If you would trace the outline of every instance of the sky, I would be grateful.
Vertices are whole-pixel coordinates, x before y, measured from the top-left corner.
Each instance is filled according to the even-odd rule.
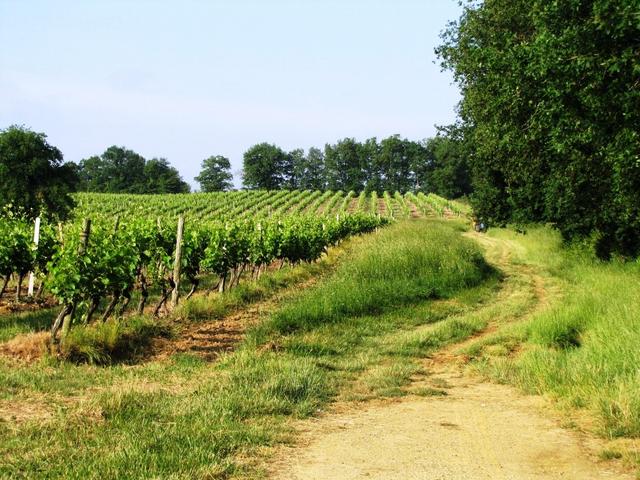
[[[320,147],[349,136],[361,140],[372,137],[383,138],[395,133],[415,141],[435,135],[435,126],[453,123],[459,93],[449,72],[442,72],[434,52],[441,30],[461,13],[457,0],[188,0],[177,1],[113,0],[0,0],[0,130],[16,123],[46,134],[50,143],[62,151],[67,162],[98,155],[112,145],[126,146],[147,158],[164,157],[179,170],[183,178],[195,187],[202,160],[214,154],[229,157],[238,187],[243,152],[256,143],[269,142],[286,149]]]

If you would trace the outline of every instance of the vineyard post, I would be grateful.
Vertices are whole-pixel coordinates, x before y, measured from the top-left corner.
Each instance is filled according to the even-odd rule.
[[[184,226],[184,217],[180,216],[178,220],[174,266],[173,277],[174,282],[175,286],[172,292],[171,303],[173,307],[177,306],[178,302],[179,293],[180,275],[181,267],[182,245],[183,234]]]
[[[58,222],[58,227],[59,241],[62,246],[64,243],[63,229],[62,222]]]
[[[84,218],[82,230],[80,236],[80,244],[78,250],[78,258],[82,257],[85,253],[87,248],[91,229],[91,220],[88,218]],[[75,305],[73,305],[70,310],[68,314],[64,316],[62,324],[62,336],[65,337],[69,330],[75,309]]]
[[[39,243],[40,229],[40,224],[41,220],[39,216],[35,220],[34,234],[33,241],[36,251]],[[35,272],[31,271],[29,275],[28,292],[28,297],[33,297],[34,290],[35,276]]]

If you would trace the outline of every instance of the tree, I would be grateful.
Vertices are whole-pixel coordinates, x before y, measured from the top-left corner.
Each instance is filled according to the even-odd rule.
[[[314,190],[324,190],[326,187],[326,183],[324,163],[324,156],[322,150],[314,147],[311,147],[305,157],[301,159],[301,161],[296,171],[296,176],[298,184],[298,188]]]
[[[365,165],[366,171],[365,190],[368,192],[374,192],[382,193],[386,188],[385,172],[380,157],[380,147],[375,136],[365,141],[360,148],[362,158],[361,163]]]
[[[330,190],[361,191],[364,189],[367,178],[367,174],[368,166],[365,161],[366,157],[363,153],[362,145],[352,138],[347,138],[338,141],[336,145],[331,145],[327,144],[325,147],[325,169],[328,187]]]
[[[424,186],[426,190],[447,198],[456,198],[470,194],[472,190],[468,160],[472,155],[465,142],[460,130],[454,126],[442,128],[437,136],[427,140],[425,148],[428,152],[428,156],[431,160],[427,180]]]
[[[63,156],[59,149],[48,144],[46,134],[34,132],[25,127],[13,125],[0,132],[0,207],[23,213],[30,217],[41,215],[63,218],[67,216],[75,204],[70,194],[77,188],[78,179],[74,164],[63,164]]]
[[[462,92],[459,114],[467,139],[475,150],[470,162],[475,192],[472,201],[477,214],[495,223],[540,221],[554,223],[566,239],[593,237],[597,252],[604,257],[615,251],[632,256],[640,253],[640,132],[640,92],[637,79],[640,68],[637,3],[624,0],[566,0],[559,2],[540,0],[486,0],[466,7],[459,21],[451,25],[443,34],[443,44],[438,50],[445,68],[451,69]]]
[[[189,184],[183,181],[178,171],[170,165],[167,159],[163,158],[154,158],[147,161],[144,166],[144,175],[146,182],[145,193],[165,194],[182,193],[190,193],[190,188]]]
[[[229,159],[223,156],[218,155],[209,157],[202,162],[200,174],[195,179],[200,185],[202,191],[206,192],[223,191],[231,189],[233,186],[232,182],[233,176],[230,171],[231,167]]]
[[[283,188],[286,184],[287,179],[285,169],[288,160],[287,155],[280,147],[266,143],[260,143],[252,147],[244,153],[243,162],[243,184],[250,189],[266,189],[271,190]]]
[[[377,164],[381,167],[381,171],[384,178],[384,189],[390,191],[395,191],[406,192],[412,189],[416,183],[412,169],[413,159],[414,155],[418,153],[416,149],[418,146],[411,141],[403,139],[398,135],[395,135],[382,140],[380,144]]]
[[[287,153],[287,158],[285,162],[284,170],[283,174],[285,181],[286,188],[291,189],[296,189],[303,188],[301,185],[301,181],[303,177],[306,165],[306,159],[303,149],[295,149]]]
[[[183,181],[176,169],[164,158],[147,160],[137,153],[124,147],[111,146],[100,156],[95,156],[82,160],[79,165],[79,173],[81,180],[81,190],[92,192],[121,193],[134,193],[138,194],[149,193],[185,193],[190,191],[189,185]]]
[[[82,160],[79,165],[81,177],[83,181],[83,187],[86,191],[116,193],[146,193],[147,183],[144,173],[145,161],[144,157],[131,150],[113,145],[100,156],[95,156]]]

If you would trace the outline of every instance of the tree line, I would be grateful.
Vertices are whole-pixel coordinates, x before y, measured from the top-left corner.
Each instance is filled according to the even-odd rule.
[[[443,44],[437,49],[444,67],[452,71],[462,92],[457,129],[466,143],[473,146],[468,157],[474,191],[472,202],[475,212],[493,224],[540,222],[553,223],[567,240],[585,241],[603,258],[617,252],[628,257],[640,254],[640,41],[637,1],[619,0],[486,0],[467,4],[460,19],[443,32]]]
[[[334,144],[326,144],[323,150],[313,147],[306,151],[297,149],[287,152],[275,145],[264,143],[257,144],[245,152],[243,159],[243,185],[250,189],[303,189],[360,191],[399,191],[403,193],[413,191],[433,192],[449,198],[470,194],[470,183],[463,145],[446,130],[440,136],[419,142],[404,139],[397,135],[380,140],[373,137],[361,143],[352,138],[345,138]]]
[[[246,189],[298,189],[359,191],[417,191],[432,192],[450,198],[470,194],[471,188],[466,159],[468,153],[462,140],[451,130],[442,130],[439,136],[420,142],[404,139],[396,135],[378,141],[374,138],[359,142],[352,138],[346,138],[320,149],[312,147],[306,153],[302,148],[287,152],[275,145],[262,143],[253,146],[244,153],[242,179]],[[21,126],[12,126],[0,132],[0,209],[8,209],[30,216],[41,214],[64,218],[73,208],[72,192],[78,191],[112,193],[152,193],[156,194],[187,193],[191,188],[165,158],[146,159],[141,155],[125,147],[111,146],[104,153],[75,162],[63,163],[63,156],[59,149],[49,144],[45,135]],[[204,192],[229,190],[233,188],[230,159],[220,155],[215,155],[203,160],[200,174],[195,178]]]
[[[123,147],[111,146],[103,154],[82,160],[75,166],[78,176],[78,190],[88,192],[150,194],[187,193],[191,190],[189,184],[184,181],[177,170],[164,158],[154,158],[147,160],[139,154]]]

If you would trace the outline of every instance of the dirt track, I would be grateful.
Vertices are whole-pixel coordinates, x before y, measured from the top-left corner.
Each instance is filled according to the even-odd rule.
[[[560,427],[558,421],[551,416],[544,399],[522,396],[513,388],[489,383],[463,374],[463,367],[456,353],[460,346],[453,346],[425,361],[425,369],[431,374],[421,381],[424,387],[441,387],[447,395],[426,397],[410,396],[400,400],[351,405],[338,405],[335,412],[302,424],[299,444],[283,449],[270,469],[273,479],[284,480],[420,479],[425,480],[507,480],[560,479],[564,480],[631,479],[636,477],[619,470],[616,463],[598,462],[599,441]],[[515,245],[486,237],[475,235],[487,250],[488,258],[507,275],[507,285],[496,297],[497,306],[518,295],[528,294],[535,299],[530,311],[524,313],[515,322],[547,304],[555,293],[545,287],[544,280],[531,267],[511,263],[510,258]],[[486,332],[494,331],[496,326],[490,323]]]

